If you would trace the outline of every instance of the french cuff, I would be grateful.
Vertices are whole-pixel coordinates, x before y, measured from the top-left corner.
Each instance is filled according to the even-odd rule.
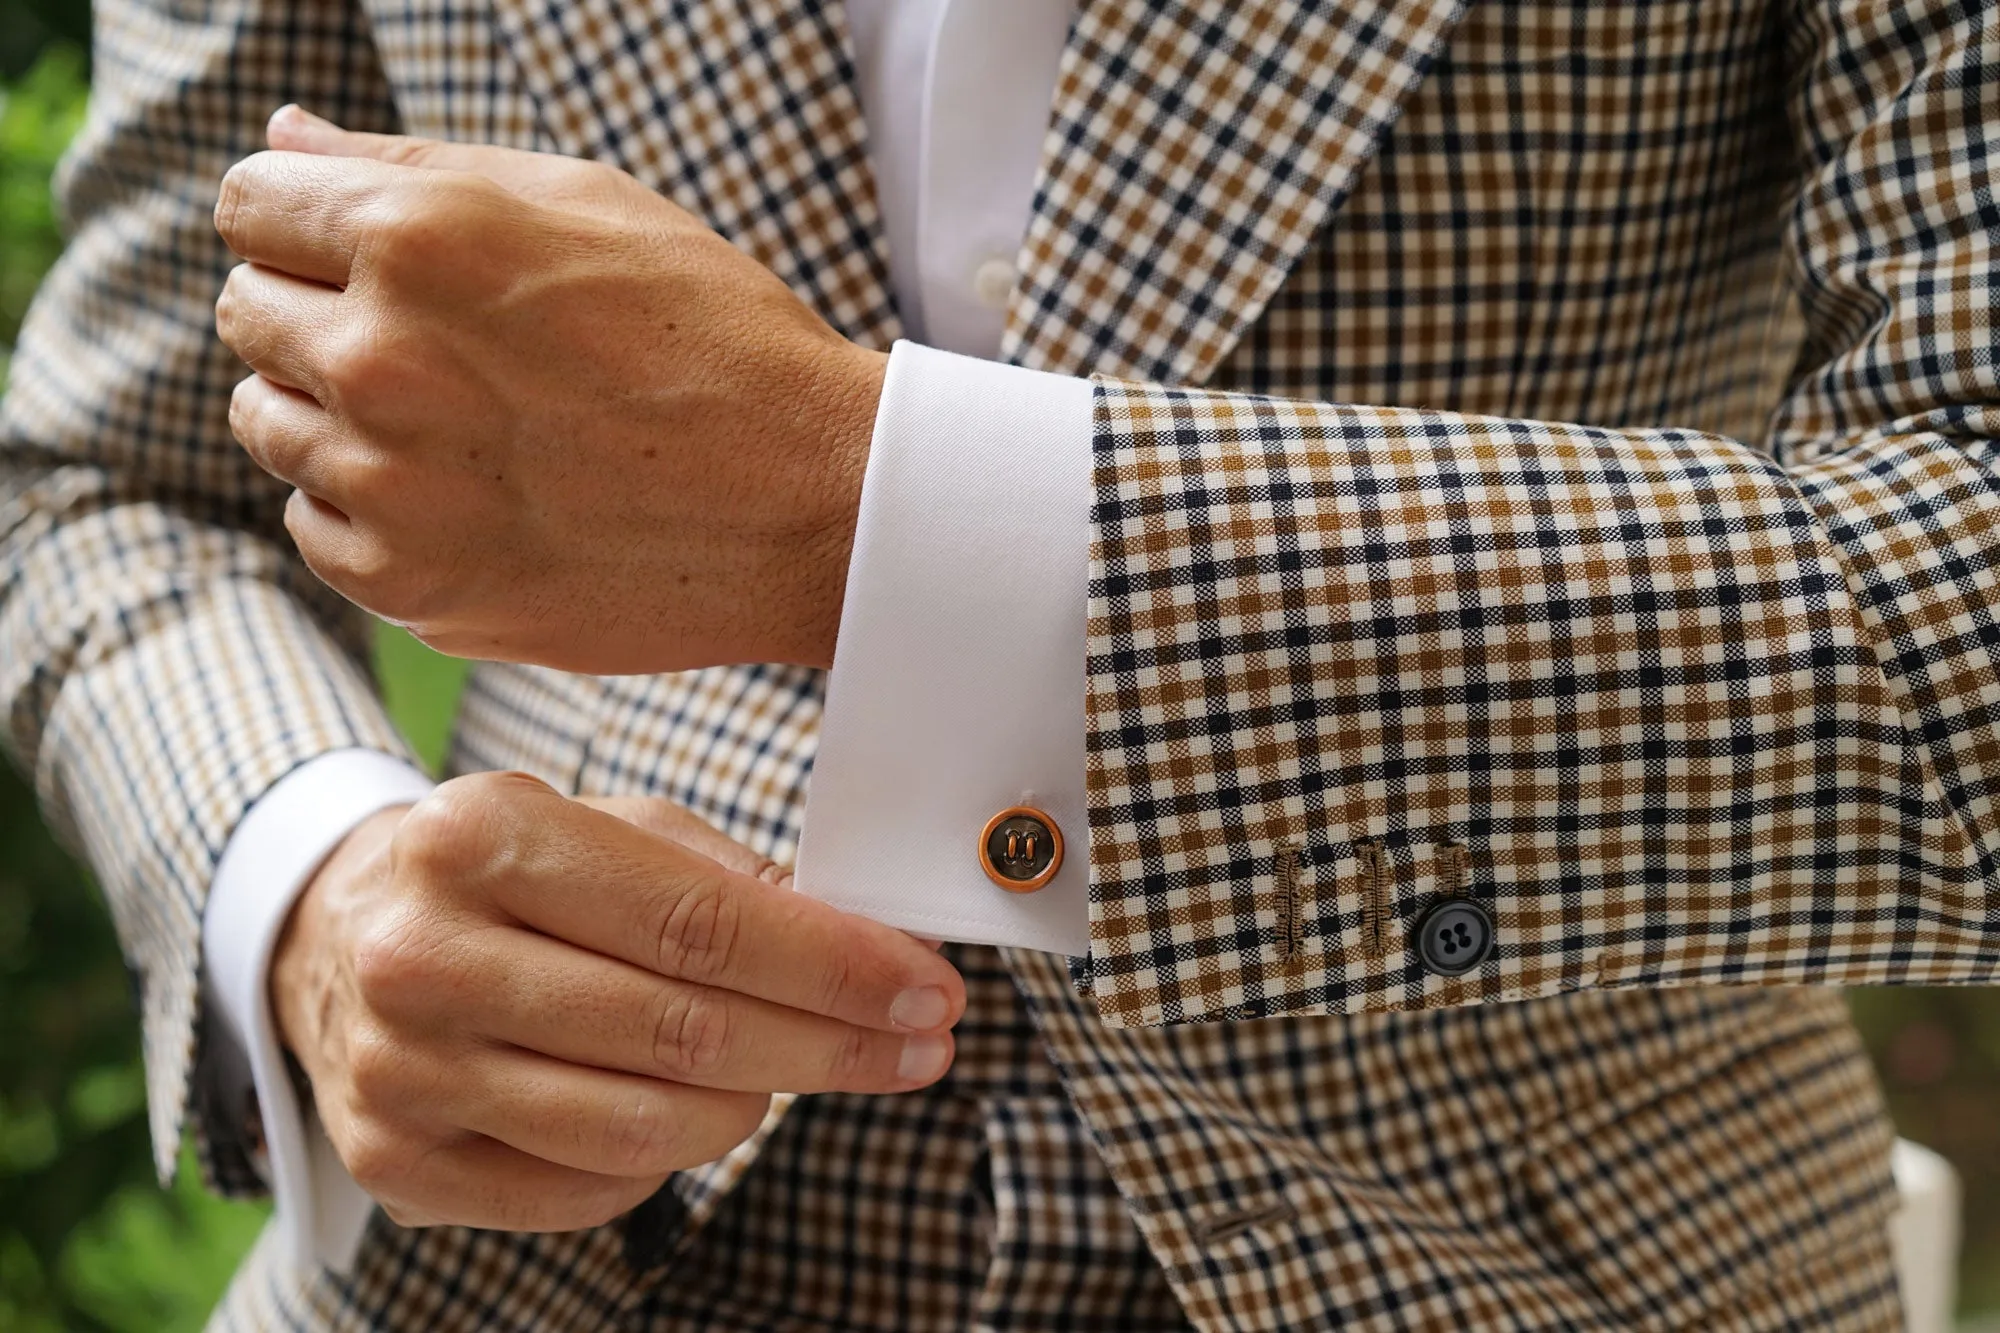
[[[405,761],[373,750],[347,749],[326,753],[293,770],[256,801],[235,829],[218,864],[203,918],[203,949],[209,996],[227,1032],[248,1059],[267,1158],[263,1170],[272,1189],[283,1257],[299,1272],[323,1265],[343,1272],[351,1267],[373,1203],[344,1168],[312,1111],[294,1092],[269,1002],[267,980],[277,937],[300,890],[349,832],[379,810],[419,801],[435,784]]]
[[[905,341],[892,350],[867,462],[842,614],[799,850],[796,886],[812,897],[925,937],[1083,955],[1088,948],[1084,685],[1092,411],[1091,382],[947,353]]]

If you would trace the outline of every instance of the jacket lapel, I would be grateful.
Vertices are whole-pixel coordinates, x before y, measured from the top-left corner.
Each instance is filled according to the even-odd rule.
[[[1409,93],[1418,85],[1468,0],[1085,0],[1062,61],[1036,197],[1009,309],[1003,356],[1026,365],[1071,374],[1098,372],[1188,385],[1202,383],[1262,310],[1318,229],[1345,198]]]
[[[614,163],[676,201],[772,269],[840,331],[865,345],[884,348],[899,334],[862,118],[854,86],[845,8],[813,0],[494,0],[498,24],[557,151]]]

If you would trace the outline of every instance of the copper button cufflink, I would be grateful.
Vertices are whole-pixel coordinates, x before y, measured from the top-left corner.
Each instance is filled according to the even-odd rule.
[[[1017,893],[1033,892],[1050,882],[1059,870],[1063,859],[1063,840],[1057,824],[1044,812],[1028,807],[1014,807],[1001,811],[986,824],[979,841],[979,860],[986,875],[1002,888]]]

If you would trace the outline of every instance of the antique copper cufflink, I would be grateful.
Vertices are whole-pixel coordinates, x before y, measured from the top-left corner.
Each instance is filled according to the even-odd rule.
[[[979,840],[979,860],[987,876],[1006,891],[1021,893],[1033,892],[1050,882],[1059,870],[1063,859],[1063,840],[1056,822],[1040,810],[1023,806],[1006,809],[995,815],[986,825]]]

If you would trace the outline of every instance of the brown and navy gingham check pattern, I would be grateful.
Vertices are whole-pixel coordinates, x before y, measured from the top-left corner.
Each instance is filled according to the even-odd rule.
[[[1685,983],[1986,979],[1994,968],[1995,572],[1992,127],[2000,122],[1990,4],[1847,7],[1830,0],[1468,3],[1088,0],[1065,53],[1005,348],[1021,363],[1100,376],[1090,654],[1094,947],[1072,975],[1045,955],[1006,954],[1027,1018],[984,951],[963,951],[977,1001],[962,1067],[935,1097],[813,1099],[781,1108],[752,1142],[613,1228],[546,1238],[373,1227],[356,1275],[294,1285],[259,1252],[217,1318],[226,1327],[552,1328],[1084,1326],[1109,1305],[1202,1327],[1893,1327],[1885,1118],[1852,1030],[1829,992]],[[401,750],[359,667],[362,625],[308,576],[282,539],[279,493],[229,444],[225,403],[239,369],[213,337],[210,306],[228,262],[208,223],[216,181],[291,98],[352,124],[610,159],[713,222],[853,338],[882,347],[899,333],[838,5],[805,1],[245,0],[225,10],[103,0],[93,115],[62,182],[79,234],[28,321],[0,424],[0,662],[13,746],[99,874],[143,986],[156,1137],[170,1163],[195,1061],[200,910],[215,860],[241,812],[285,770],[341,744]],[[452,768],[522,767],[573,791],[663,793],[781,860],[794,848],[820,706],[816,674],[764,666],[615,681],[485,666],[472,674]],[[1422,971],[1405,930],[1443,893],[1479,896],[1500,923],[1499,957],[1455,982]],[[205,1097],[193,1129],[215,1183],[252,1184],[234,1125]]]
[[[265,1241],[241,1269],[215,1323],[216,1333],[285,1328],[343,1330],[412,1329],[430,1333],[540,1333],[544,1330],[624,1328],[637,1333],[767,1333],[795,1329],[978,1330],[982,1333],[1036,1333],[1055,1328],[1124,1333],[1176,1333],[1189,1327],[1172,1290],[1042,1052],[1014,985],[994,950],[953,950],[968,983],[968,1017],[957,1030],[958,1058],[942,1083],[915,1095],[895,1098],[836,1095],[800,1099],[763,1147],[760,1162],[698,1228],[682,1225],[668,1244],[645,1252],[615,1228],[556,1236],[526,1236],[448,1228],[403,1233],[378,1215],[352,1275],[323,1275],[301,1292]]]
[[[1471,8],[1352,200],[1212,385],[1244,384],[1283,399],[1104,381],[1098,394],[1089,679],[1093,943],[1087,978],[1106,1022],[1149,1023],[1519,999],[1596,986],[1750,982],[1990,982],[2000,969],[1994,872],[2000,705],[2000,508],[1992,135],[2000,131],[2000,54],[1987,6],[1792,13],[1773,66],[1768,12],[1594,5],[1556,14],[1494,3]],[[1217,212],[1247,187],[1243,175],[1187,174],[1155,144],[1057,114],[1058,132],[1114,161],[1129,196]],[[1421,966],[1406,929],[1444,895],[1483,899],[1498,918],[1498,952],[1475,976],[1448,979]],[[1060,320],[1141,373],[1176,368],[1112,298]],[[1553,39],[1572,56],[1560,90],[1521,88],[1522,53]],[[1156,230],[1096,263],[1180,272]],[[1108,206],[1071,189],[1036,228],[1063,235]],[[1224,106],[1311,159],[1320,129]],[[1137,298],[1144,313],[1188,317],[1161,280]],[[1176,112],[1211,123],[1210,101]],[[1272,207],[1301,208],[1273,181]]]

